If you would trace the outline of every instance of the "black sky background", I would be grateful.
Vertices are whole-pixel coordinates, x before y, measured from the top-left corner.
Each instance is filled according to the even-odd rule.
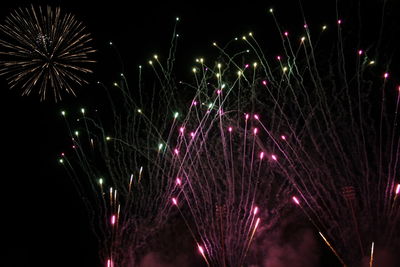
[[[0,262],[0,266],[98,266],[96,240],[91,231],[87,213],[72,183],[58,163],[58,156],[69,145],[67,129],[59,112],[63,109],[74,111],[87,106],[95,108],[101,105],[94,97],[99,89],[94,82],[100,80],[110,86],[122,70],[114,51],[107,45],[111,40],[119,50],[124,64],[124,73],[134,84],[138,65],[145,65],[148,60],[155,53],[166,56],[176,15],[182,19],[177,31],[181,36],[178,47],[178,58],[177,65],[178,73],[189,76],[192,63],[197,56],[215,58],[216,52],[211,46],[211,42],[225,43],[234,37],[239,37],[251,31],[255,32],[260,43],[268,42],[272,50],[278,51],[279,38],[274,24],[267,11],[271,6],[275,8],[281,22],[292,32],[301,32],[303,24],[297,1],[264,1],[262,5],[248,3],[220,5],[216,2],[195,1],[181,5],[176,3],[160,4],[150,1],[129,4],[125,1],[117,0],[103,2],[71,1],[6,1],[0,2],[0,22],[4,19],[11,9],[31,4],[49,4],[53,6],[60,6],[66,11],[75,14],[77,18],[85,23],[95,39],[94,44],[98,50],[96,57],[98,61],[90,85],[79,90],[77,98],[64,95],[64,101],[55,104],[51,100],[40,103],[37,94],[22,98],[17,90],[9,90],[4,77],[0,77],[1,176],[1,238],[4,255]],[[307,16],[319,26],[325,22],[332,25],[335,19],[334,1],[313,6],[311,1],[304,1],[304,8]],[[371,9],[366,9],[364,14],[375,14]]]

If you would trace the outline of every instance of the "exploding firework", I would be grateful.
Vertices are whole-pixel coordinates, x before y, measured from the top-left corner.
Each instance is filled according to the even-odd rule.
[[[71,14],[63,13],[61,9],[49,7],[44,8],[31,6],[30,8],[20,8],[12,11],[0,28],[2,35],[0,42],[0,74],[6,77],[11,88],[16,88],[22,90],[22,95],[28,95],[37,90],[42,101],[52,96],[55,101],[61,100],[63,90],[64,92],[75,95],[75,86],[87,83],[85,76],[93,71],[89,67],[95,62],[91,57],[95,51],[90,44],[92,40],[84,25]]]
[[[107,266],[132,266],[149,234],[158,231],[173,210],[180,212],[197,243],[197,250],[208,266],[242,266],[247,264],[246,255],[265,220],[261,213],[267,211],[280,211],[283,205],[293,202],[292,208],[299,208],[312,224],[322,240],[344,266],[358,266],[366,257],[372,266],[380,250],[397,250],[400,244],[398,224],[400,217],[398,174],[400,149],[400,138],[397,126],[400,90],[392,84],[386,67],[376,64],[381,41],[374,48],[375,52],[344,42],[343,32],[347,25],[338,16],[334,24],[316,29],[304,19],[302,35],[297,38],[282,30],[271,8],[270,12],[277,24],[283,47],[279,56],[265,53],[251,33],[231,43],[243,42],[244,50],[228,52],[229,46],[222,48],[214,42],[214,47],[221,52],[221,62],[208,67],[203,59],[197,59],[193,70],[194,82],[175,84],[169,64],[162,66],[157,55],[149,64],[155,69],[161,85],[160,98],[149,92],[146,101],[135,102],[125,83],[116,84],[122,91],[124,102],[120,106],[126,108],[126,117],[114,116],[116,123],[109,135],[104,133],[109,131],[97,124],[100,133],[86,130],[87,146],[82,143],[83,138],[76,133],[73,140],[79,161],[90,179],[108,174],[106,178],[91,183],[100,199],[92,205],[100,207],[101,222],[106,241],[104,261]],[[184,87],[193,90],[189,103],[180,106],[186,115],[173,114],[178,89]],[[100,162],[87,160],[91,150],[100,152]],[[91,121],[84,116],[85,130]],[[319,37],[314,42],[312,31]],[[272,222],[279,221],[271,215]]]

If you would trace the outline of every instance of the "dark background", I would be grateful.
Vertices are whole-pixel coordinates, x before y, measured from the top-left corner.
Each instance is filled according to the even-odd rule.
[[[274,8],[281,24],[292,33],[301,32],[303,25],[302,17],[296,1],[264,1],[262,5],[232,2],[227,5],[220,5],[216,2],[192,1],[182,5],[176,3],[162,4],[150,1],[128,3],[120,0],[90,2],[73,0],[69,1],[7,1],[0,2],[0,22],[4,19],[11,9],[31,4],[49,4],[53,6],[60,6],[66,11],[75,14],[77,18],[85,23],[95,39],[94,44],[97,50],[95,73],[91,79],[91,84],[79,90],[77,98],[64,95],[63,102],[55,103],[51,100],[40,103],[37,94],[22,98],[17,90],[9,90],[4,77],[0,77],[1,172],[1,212],[2,224],[0,238],[5,253],[0,262],[1,266],[97,266],[97,244],[90,227],[87,213],[73,184],[58,163],[58,156],[69,146],[67,130],[60,114],[61,109],[76,112],[82,107],[99,107],[95,96],[100,89],[96,86],[96,81],[100,80],[110,86],[122,70],[116,52],[107,43],[111,40],[119,50],[124,66],[124,73],[133,84],[136,78],[138,65],[145,65],[154,53],[166,57],[176,16],[180,17],[177,69],[182,78],[189,77],[191,68],[195,58],[199,56],[209,57],[211,62],[217,54],[211,44],[215,41],[223,44],[235,37],[240,37],[250,31],[255,32],[258,41],[269,48],[271,54],[278,53],[280,41],[275,25],[267,11],[270,7]],[[335,25],[335,1],[320,1],[325,2],[315,6],[315,1],[304,1],[304,10],[311,26],[321,27],[324,23]],[[375,20],[364,20],[362,31],[369,40],[368,33],[377,29],[375,24],[381,17],[375,6],[382,6],[382,1],[372,1],[361,9],[357,8],[357,1],[350,1],[350,9],[344,9],[344,22],[352,17],[351,12],[358,10],[366,17],[375,16]],[[391,18],[400,10],[394,1],[387,1],[392,7],[385,16]],[[329,260],[331,256],[327,252],[325,257]],[[394,38],[390,35],[386,38]]]

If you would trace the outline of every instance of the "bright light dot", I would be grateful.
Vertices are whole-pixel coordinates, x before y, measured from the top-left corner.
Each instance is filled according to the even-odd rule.
[[[221,89],[224,89],[226,86],[226,84],[222,84]]]
[[[175,112],[173,116],[175,119],[179,116],[179,113],[177,112]]]
[[[304,36],[302,37],[301,38],[301,42],[304,42],[305,38]]]
[[[66,114],[66,112],[65,111],[61,111],[62,116],[65,116]]]
[[[397,184],[396,190],[395,191],[396,195],[400,193],[400,184]]]
[[[63,159],[59,159],[59,163],[63,164],[62,163],[65,161]]]
[[[177,199],[176,198],[172,198],[172,201],[174,205],[177,205]]]
[[[247,35],[252,36],[252,32],[248,32],[250,33]]]
[[[112,84],[117,87],[119,85],[115,82]]]
[[[198,245],[198,249],[201,254],[204,255],[204,248],[203,250],[202,246]]]
[[[158,150],[162,150],[163,146],[163,144],[161,142],[158,146]]]
[[[213,103],[209,103],[208,108],[211,109],[213,108]]]
[[[143,66],[139,65],[139,69],[143,68],[141,67]]]
[[[191,138],[194,138],[195,137],[195,133],[193,132],[190,133]]]
[[[83,114],[85,113],[85,109],[83,107],[81,110],[82,115]]]
[[[265,80],[263,80],[262,83],[265,87],[267,85],[267,81]]]
[[[217,66],[220,70],[221,67],[221,64],[219,63],[218,62]]]
[[[340,19],[336,22],[340,25],[342,22],[342,20]]]
[[[327,29],[327,26],[325,25],[323,25],[322,28],[323,31]]]
[[[175,147],[174,152],[177,156],[179,154],[179,150],[176,148]]]
[[[281,57],[279,56],[275,57],[278,59],[276,60],[281,60]]]
[[[246,70],[249,66],[249,64],[246,64],[245,67]]]
[[[253,65],[254,68],[258,67],[257,66],[257,62],[254,62]]]
[[[285,135],[281,135],[281,139],[284,140],[286,140],[286,136]]]
[[[260,152],[260,156],[259,154],[260,159],[263,159],[264,157],[264,152]]]
[[[116,221],[116,217],[117,216],[113,215],[111,217],[111,224],[114,225]]]
[[[216,42],[213,42],[213,46],[217,46]]]
[[[142,113],[142,110],[140,109],[137,110],[138,113]]]
[[[256,206],[253,211],[253,215],[256,215],[257,214],[259,209],[258,208],[257,206]]]
[[[152,57],[154,57],[154,59],[158,59],[158,55],[156,54]]]
[[[241,38],[244,40],[246,40],[246,37],[244,36]]]
[[[79,132],[77,131],[76,131],[73,133],[77,136],[79,136]]]
[[[358,50],[358,55],[362,55],[363,54],[363,50]]]
[[[253,131],[253,132],[255,136],[258,132],[258,128],[254,128]]]
[[[245,114],[245,119],[247,120],[249,118],[249,114]]]
[[[150,60],[149,59],[149,64],[152,65],[154,63]]]
[[[180,178],[176,178],[176,185],[179,185],[180,187],[181,183],[181,179]]]
[[[242,71],[238,71],[237,73],[239,77],[240,76],[242,75]]]
[[[193,73],[196,73],[196,68],[194,68],[192,69]]]
[[[296,196],[293,196],[292,199],[297,205],[300,205],[300,203]]]
[[[259,120],[259,115],[258,114],[254,114],[254,118],[257,120]]]
[[[384,73],[384,77],[385,79],[389,77],[389,73],[385,72],[387,73]]]
[[[196,100],[193,100],[192,103],[192,105],[196,106],[198,103]]]
[[[111,137],[107,136],[106,139],[107,141],[111,140]]]
[[[287,31],[283,33],[285,34],[283,35],[288,36],[288,32]]]
[[[181,19],[178,17],[176,17],[176,21],[179,21]]]
[[[273,13],[273,9],[271,7],[269,10],[270,13]]]
[[[103,179],[101,177],[99,180],[99,184],[102,185],[103,183]]]
[[[232,127],[228,127],[228,131],[231,132],[232,132],[233,128]]]
[[[289,69],[287,67],[283,67],[283,72],[285,72]]]
[[[251,52],[249,51],[251,50],[246,50],[247,53]]]
[[[219,95],[221,92],[221,90],[219,89],[215,91],[217,92],[216,93]]]
[[[216,76],[218,79],[220,77],[220,73],[217,73]]]
[[[309,27],[307,26],[309,25],[305,24],[302,26],[306,29]]]
[[[184,127],[180,127],[179,129],[180,133],[183,133],[184,131]]]
[[[373,60],[372,59],[369,63],[369,65],[371,65],[375,64],[375,61]]]
[[[121,75],[119,76],[124,77],[124,74],[122,73],[119,74]]]
[[[113,45],[113,44],[110,40],[109,45]]]
[[[276,155],[272,155],[271,157],[275,162],[277,159]]]

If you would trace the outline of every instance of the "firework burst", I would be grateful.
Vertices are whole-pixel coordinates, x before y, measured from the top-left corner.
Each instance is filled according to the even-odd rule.
[[[75,86],[87,83],[85,75],[92,72],[90,65],[95,62],[90,56],[96,51],[90,46],[91,39],[90,34],[86,32],[85,26],[71,14],[63,13],[60,8],[53,8],[48,6],[44,8],[31,6],[30,8],[20,8],[12,11],[0,27],[0,31],[3,36],[0,42],[0,75],[5,76],[11,88],[17,88],[22,90],[22,95],[28,95],[37,89],[41,100],[46,100],[51,94],[55,101],[61,100],[63,90],[64,92],[75,95]]]

